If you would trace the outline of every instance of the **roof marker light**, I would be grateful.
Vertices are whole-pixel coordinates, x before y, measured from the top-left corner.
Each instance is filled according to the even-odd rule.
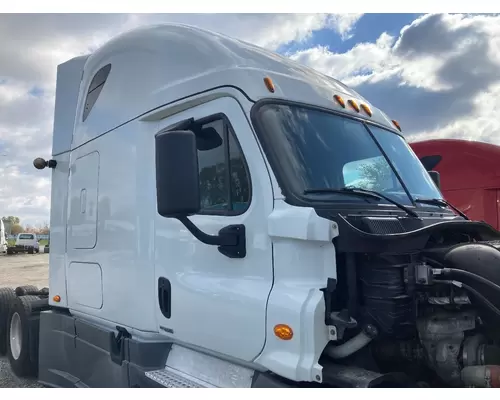
[[[371,117],[372,116],[372,112],[370,108],[365,104],[361,104],[360,106],[367,115]]]
[[[350,99],[351,100],[348,100],[349,105],[357,112],[360,112],[360,109],[358,105],[355,101]]]
[[[392,120],[392,122],[397,129],[401,132],[402,132],[401,126],[400,125],[396,120]]]
[[[341,107],[345,108],[345,103],[343,99],[343,98],[338,95],[335,95],[333,96],[334,98]]]
[[[274,93],[275,91],[275,87],[273,82],[271,78],[270,77],[266,77],[264,78],[264,82],[266,86],[266,88],[270,91],[268,92]]]

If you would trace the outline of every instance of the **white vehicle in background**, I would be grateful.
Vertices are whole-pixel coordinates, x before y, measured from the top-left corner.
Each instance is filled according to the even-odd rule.
[[[33,233],[21,233],[17,235],[16,241],[14,246],[7,248],[7,254],[28,253],[30,254],[39,253],[39,243],[37,235]]]
[[[6,253],[7,251],[7,240],[6,236],[5,227],[3,220],[0,220],[0,252],[2,253]]]

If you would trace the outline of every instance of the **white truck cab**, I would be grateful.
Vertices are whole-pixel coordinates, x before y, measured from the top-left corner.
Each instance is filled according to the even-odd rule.
[[[466,235],[480,241],[498,238],[498,232],[479,222],[467,221],[445,204],[437,186],[402,137],[398,124],[353,90],[338,81],[274,53],[222,35],[189,26],[167,24],[136,29],[116,37],[88,56],[76,57],[58,67],[52,159],[35,159],[35,168],[52,168],[50,275],[50,295],[17,296],[6,323],[10,328],[8,355],[15,373],[36,375],[47,386],[215,387],[386,386],[416,385],[418,379],[383,366],[396,351],[383,350],[393,345],[432,346],[432,339],[420,341],[433,308],[446,303],[450,289],[421,282],[426,314],[415,315],[420,280],[431,272],[423,257],[427,243],[464,243]],[[461,382],[459,365],[441,365],[437,359],[430,367],[447,385]],[[39,334],[15,340],[19,321],[27,320],[25,304],[29,304],[29,318],[39,321]],[[460,308],[443,308],[432,324],[469,317]],[[457,339],[444,333],[439,346]],[[39,352],[30,351],[29,340],[35,341]]]
[[[6,253],[8,245],[6,232],[5,225],[2,219],[0,219],[0,252],[2,253]]]
[[[39,239],[35,233],[19,233],[16,238],[15,245],[8,248],[7,250],[8,254],[27,253],[32,254],[39,253]]]

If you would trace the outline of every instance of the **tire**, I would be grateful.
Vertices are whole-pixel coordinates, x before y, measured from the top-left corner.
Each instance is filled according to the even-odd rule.
[[[28,254],[34,254],[34,248],[29,248],[28,250]]]
[[[30,285],[24,285],[26,286],[21,286],[16,288],[15,290],[15,294],[18,296],[34,295],[38,295],[39,294],[39,290],[36,286]]]
[[[12,371],[19,377],[36,377],[38,372],[38,337],[33,337],[30,328],[30,320],[33,316],[30,302],[39,300],[39,296],[29,296],[18,297],[11,308],[7,324],[8,331],[7,350],[7,355]],[[35,351],[34,354],[30,354],[30,349],[33,345],[33,341],[36,341]],[[36,331],[35,335],[38,335],[38,331]]]
[[[7,320],[9,316],[10,309],[15,301],[16,297],[14,289],[5,287],[7,288],[0,288],[0,355],[6,355],[7,339]]]
[[[7,254],[9,255],[13,255],[14,253],[13,249],[12,248],[8,248],[7,250]]]

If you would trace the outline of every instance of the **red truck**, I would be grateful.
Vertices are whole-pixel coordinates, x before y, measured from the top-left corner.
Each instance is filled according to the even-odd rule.
[[[461,210],[470,218],[474,220],[482,220],[500,231],[500,146],[485,143],[463,140],[443,139],[409,143],[428,171],[435,171],[439,173],[443,196],[452,204]]]

